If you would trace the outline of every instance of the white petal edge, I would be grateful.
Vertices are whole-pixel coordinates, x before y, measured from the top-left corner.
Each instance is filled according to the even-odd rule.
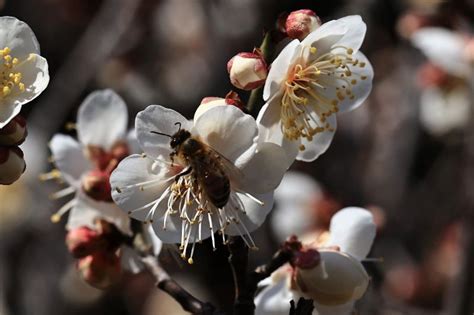
[[[349,207],[341,210],[332,217],[330,225],[330,238],[327,245],[335,245],[340,247],[341,251],[349,254],[359,260],[365,259],[370,250],[374,240],[376,232],[376,227],[373,219],[373,215],[366,209],[355,207]]]
[[[14,17],[8,16],[0,17],[0,50],[8,46],[12,51],[12,56],[22,59],[32,53],[35,54],[40,54],[40,48],[36,37],[30,27],[25,22],[21,21]]]
[[[151,131],[159,132],[171,136],[177,132],[179,127],[176,123],[181,123],[181,129],[191,130],[193,125],[183,116],[179,113],[171,109],[158,105],[151,105],[137,114],[135,122],[135,128],[138,141],[143,151],[147,154],[153,157],[164,156],[168,156],[172,151],[170,144],[170,138],[166,136],[151,133]]]
[[[334,114],[326,118],[326,121],[330,124],[334,131],[326,131],[316,134],[310,142],[305,138],[301,138],[301,144],[305,145],[305,150],[299,151],[296,160],[307,162],[311,162],[315,160],[320,156],[327,151],[333,139],[337,126],[336,115]]]
[[[112,90],[106,89],[93,92],[89,94],[79,107],[77,122],[78,139],[85,145],[91,145],[100,147],[105,149],[109,149],[119,140],[124,139],[127,131],[128,113],[126,105],[122,98]]]
[[[92,166],[88,160],[84,156],[81,145],[76,140],[69,136],[60,134],[55,134],[49,143],[49,146],[52,152],[54,163],[67,183],[77,188],[80,186],[80,177],[92,168]]]

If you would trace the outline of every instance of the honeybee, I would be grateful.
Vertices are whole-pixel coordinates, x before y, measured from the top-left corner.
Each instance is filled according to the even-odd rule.
[[[174,124],[179,126],[178,130],[174,135],[169,135],[151,130],[151,133],[162,135],[170,137],[170,146],[174,151],[169,155],[173,164],[176,157],[188,167],[187,171],[178,175],[181,176],[191,174],[213,205],[218,208],[224,207],[228,202],[230,195],[230,180],[228,174],[231,172],[236,173],[240,172],[232,163],[219,153],[186,130],[181,128],[181,123],[178,122]]]

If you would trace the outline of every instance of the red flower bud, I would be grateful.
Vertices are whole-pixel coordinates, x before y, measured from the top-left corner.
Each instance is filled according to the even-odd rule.
[[[25,139],[27,134],[26,125],[26,121],[22,116],[17,116],[11,120],[7,125],[0,129],[0,145],[7,146],[20,145]]]
[[[5,185],[9,185],[16,181],[26,169],[26,164],[23,157],[24,156],[22,150],[16,146],[12,147],[4,147],[0,146],[0,184]]]
[[[231,83],[238,88],[245,90],[250,90],[258,88],[264,84],[268,73],[267,65],[261,54],[257,49],[253,53],[247,52],[239,53],[228,61],[227,67],[230,77]]]
[[[66,237],[66,242],[69,252],[76,258],[81,258],[87,256],[91,254],[99,248],[105,243],[103,239],[98,232],[91,229],[87,227],[78,227],[80,228],[73,229],[69,231]]]
[[[285,23],[286,31],[288,37],[302,41],[308,34],[317,29],[321,25],[321,21],[314,11],[307,9],[301,9],[303,10],[292,11],[288,16]]]
[[[77,263],[77,267],[83,279],[92,286],[99,289],[106,289],[118,283],[121,277],[121,271],[120,258],[114,253],[106,251],[97,251],[90,255],[80,259]]]

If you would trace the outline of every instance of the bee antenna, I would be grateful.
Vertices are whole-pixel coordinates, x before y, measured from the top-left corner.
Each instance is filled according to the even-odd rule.
[[[170,138],[172,138],[172,136],[167,134],[155,131],[150,131],[150,133],[161,135],[166,136]]]
[[[181,129],[181,125],[182,126],[181,122],[176,122],[175,125],[179,125],[179,127],[178,131],[182,130]]]

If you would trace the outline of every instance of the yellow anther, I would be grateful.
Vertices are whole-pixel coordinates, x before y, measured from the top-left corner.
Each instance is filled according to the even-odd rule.
[[[367,78],[367,76],[361,76],[361,77],[362,80],[366,80]]]
[[[58,223],[60,221],[61,217],[61,216],[57,214],[53,214],[50,219],[52,223]]]
[[[360,62],[359,65],[361,68],[365,67],[366,63],[364,62]]]
[[[192,265],[194,263],[193,258],[190,258],[187,260],[188,264]]]
[[[305,149],[305,147],[302,143],[299,147],[300,152],[301,151],[304,151]]]
[[[12,63],[13,65],[17,65],[19,62],[18,58],[13,58]]]
[[[4,55],[4,59],[6,62],[10,62],[12,59],[13,58],[9,55]]]
[[[4,86],[2,90],[3,97],[4,96],[6,96],[10,94],[11,93],[11,89],[7,86]]]
[[[357,80],[353,79],[351,82],[352,85],[355,85],[357,82]]]
[[[347,54],[352,55],[353,53],[353,49],[352,48],[348,48],[347,50]]]
[[[317,48],[315,47],[311,47],[310,50],[311,53],[314,54],[317,52]]]

